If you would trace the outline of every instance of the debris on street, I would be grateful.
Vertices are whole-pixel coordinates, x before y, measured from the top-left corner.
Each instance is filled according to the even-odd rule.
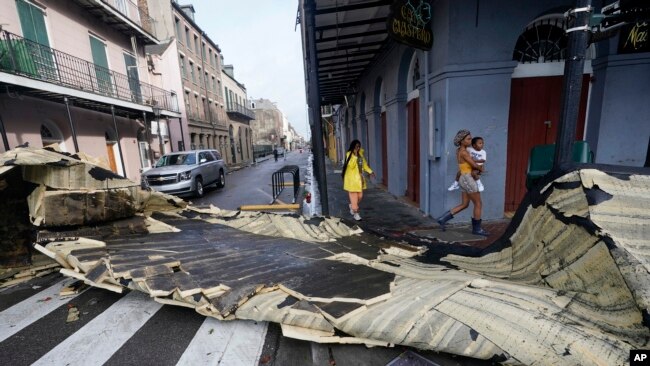
[[[36,186],[26,194],[31,222],[38,227],[34,248],[61,264],[61,273],[89,285],[117,292],[128,289],[142,291],[161,303],[191,308],[201,314],[223,320],[245,319],[280,323],[284,336],[323,343],[364,344],[374,346],[403,345],[507,363],[530,364],[626,364],[630,349],[647,349],[650,338],[650,175],[584,169],[566,173],[530,195],[515,216],[505,235],[478,255],[439,254],[445,244],[433,243],[418,247],[384,241],[351,240],[349,235],[368,235],[336,219],[308,220],[300,216],[246,213],[188,207],[168,196],[142,191],[135,185],[68,156],[36,149],[24,151],[11,151],[0,158],[6,172],[23,168],[25,180]]]

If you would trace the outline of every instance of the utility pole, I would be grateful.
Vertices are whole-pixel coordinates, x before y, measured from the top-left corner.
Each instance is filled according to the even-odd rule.
[[[308,80],[307,86],[310,123],[312,130],[312,151],[314,158],[314,172],[318,185],[320,196],[322,212],[323,216],[329,216],[328,198],[324,154],[324,148],[321,115],[319,86],[318,73],[318,62],[316,56],[316,51],[315,17],[316,5],[315,0],[301,0],[301,25],[303,29],[304,40],[306,47],[305,57],[306,73]]]
[[[568,44],[567,55],[565,63],[562,95],[560,107],[561,112],[557,134],[554,161],[554,169],[558,169],[560,165],[572,162],[572,149],[576,134],[576,130],[581,94],[584,65],[590,34],[589,20],[592,13],[591,0],[576,0],[576,7],[568,12],[569,16],[574,16],[576,19],[571,28],[567,30],[568,36]]]

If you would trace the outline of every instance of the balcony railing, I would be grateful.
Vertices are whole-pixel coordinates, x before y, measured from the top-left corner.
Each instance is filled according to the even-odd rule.
[[[230,114],[230,113],[237,114],[241,117],[246,118],[251,120],[255,119],[255,115],[254,111],[240,104],[236,103],[227,103],[227,107],[226,111]]]
[[[124,15],[152,35],[157,36],[156,32],[154,19],[148,15],[148,10],[141,8],[134,0],[100,0],[109,5]]]
[[[87,61],[29,40],[3,30],[0,34],[0,71],[19,75],[75,89],[121,100],[149,106],[156,106],[164,110],[175,112],[179,111],[176,95],[162,89]]]

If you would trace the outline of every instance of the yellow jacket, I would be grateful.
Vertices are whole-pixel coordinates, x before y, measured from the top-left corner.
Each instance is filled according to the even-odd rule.
[[[352,154],[348,163],[346,170],[344,174],[344,182],[343,189],[350,192],[361,192],[362,190],[367,188],[365,179],[362,175],[359,170],[359,163],[357,159],[361,159],[362,169],[369,174],[373,173],[372,169],[369,166],[364,156],[364,150],[360,148],[359,154],[359,158],[356,155]],[[346,152],[346,160],[351,153],[352,152]]]

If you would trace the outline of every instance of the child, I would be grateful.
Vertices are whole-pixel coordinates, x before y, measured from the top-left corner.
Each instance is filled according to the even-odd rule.
[[[472,146],[468,147],[467,150],[472,158],[478,165],[482,165],[486,162],[487,156],[486,152],[483,148],[484,146],[484,142],[483,138],[477,136],[472,139]],[[480,179],[480,172],[476,170],[473,170],[472,173],[473,178],[475,179],[478,187],[479,192],[484,191],[484,187]],[[460,172],[457,172],[456,179],[448,189],[450,191],[456,190],[460,187],[458,183]]]

